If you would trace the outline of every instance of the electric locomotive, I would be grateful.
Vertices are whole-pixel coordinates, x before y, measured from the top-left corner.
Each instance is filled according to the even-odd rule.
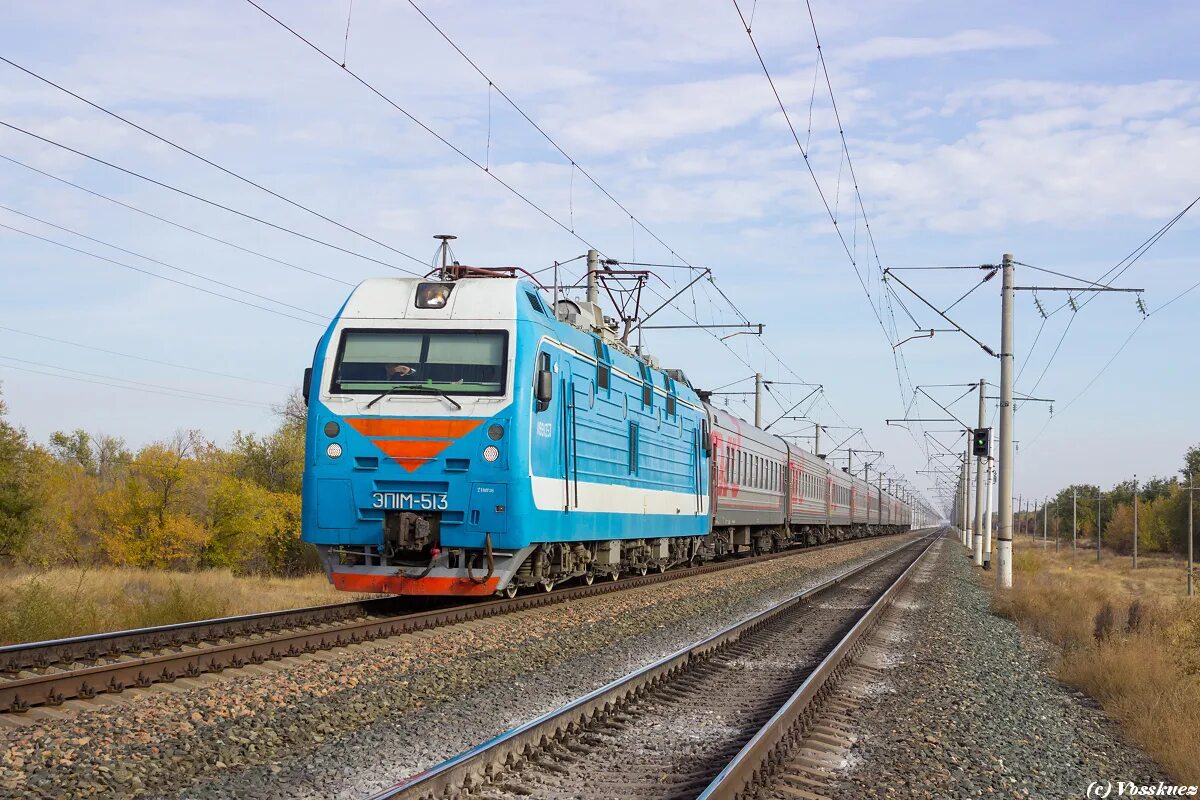
[[[461,595],[514,594],[521,585],[547,588],[566,578],[616,577],[620,572],[662,569],[692,557],[709,527],[709,477],[705,410],[682,374],[666,372],[620,345],[596,305],[565,300],[556,311],[531,281],[493,271],[450,266],[441,279],[373,278],[358,285],[320,340],[304,389],[309,407],[301,537],[317,546],[334,586],[347,591]]]

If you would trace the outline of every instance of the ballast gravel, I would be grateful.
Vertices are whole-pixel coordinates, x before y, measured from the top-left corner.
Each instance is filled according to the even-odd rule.
[[[362,798],[623,675],[916,536],[908,535],[868,540],[708,574],[431,630],[230,672],[220,678],[186,681],[132,696],[128,702],[99,701],[93,708],[63,714],[0,734],[0,796],[38,798],[143,797],[216,798]]]
[[[888,618],[898,623],[902,638],[892,643],[880,681],[854,714],[857,739],[846,760],[846,774],[827,794],[831,797],[900,799],[907,798],[1085,798],[1091,782],[1112,783],[1114,798],[1119,780],[1152,785],[1168,780],[1151,760],[1122,740],[1116,725],[1089,698],[1057,682],[1050,670],[1053,654],[1041,640],[1023,635],[1018,626],[989,612],[989,598],[961,544],[948,536],[937,543],[930,562],[913,574],[907,599],[892,606]]]

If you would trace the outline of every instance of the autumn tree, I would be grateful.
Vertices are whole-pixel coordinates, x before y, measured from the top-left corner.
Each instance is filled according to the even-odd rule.
[[[1184,485],[1193,485],[1192,481],[1200,481],[1200,444],[1189,447],[1184,456],[1184,464],[1180,471]]]
[[[5,419],[7,408],[0,396],[0,558],[9,559],[20,550],[28,535],[30,522],[39,505],[35,488],[29,483],[30,463],[33,451],[23,430],[12,425]]]

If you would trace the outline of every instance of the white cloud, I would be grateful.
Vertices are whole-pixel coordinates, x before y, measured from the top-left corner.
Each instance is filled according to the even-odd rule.
[[[911,37],[891,36],[879,37],[836,51],[830,58],[836,58],[838,62],[861,63],[903,59],[924,58],[994,50],[1019,49],[1049,45],[1054,41],[1051,37],[1037,30],[1025,28],[1005,27],[994,29],[969,29],[938,37]]]
[[[986,97],[991,113],[954,141],[911,144],[897,148],[877,144],[860,156],[860,177],[881,211],[876,220],[894,229],[924,229],[948,232],[999,230],[1012,225],[1045,224],[1075,229],[1098,224],[1115,217],[1163,218],[1196,193],[1200,180],[1200,121],[1175,115],[1178,110],[1193,109],[1200,96],[1200,84],[1176,81],[1107,87],[1011,82],[958,93],[947,101],[947,112],[959,112]]]

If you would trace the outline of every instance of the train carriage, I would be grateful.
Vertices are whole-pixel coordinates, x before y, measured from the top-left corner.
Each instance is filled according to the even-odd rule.
[[[708,410],[712,433],[714,466],[713,533],[720,537],[727,537],[734,551],[743,546],[764,549],[768,548],[767,538],[785,538],[787,446],[783,441],[722,410],[709,406]]]
[[[831,510],[828,493],[829,481],[829,468],[824,460],[789,443],[788,448],[789,479],[788,502],[788,523],[794,532],[812,541],[824,541],[828,536],[828,528],[831,522]]]

